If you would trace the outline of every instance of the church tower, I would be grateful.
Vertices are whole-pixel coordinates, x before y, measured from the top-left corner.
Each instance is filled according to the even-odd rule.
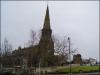
[[[49,54],[54,55],[54,43],[52,39],[52,31],[50,26],[50,22],[49,11],[48,5],[47,4],[46,15],[45,16],[44,23],[41,36],[39,44],[40,51],[41,49],[44,53]],[[44,55],[45,55],[46,54],[44,54]]]

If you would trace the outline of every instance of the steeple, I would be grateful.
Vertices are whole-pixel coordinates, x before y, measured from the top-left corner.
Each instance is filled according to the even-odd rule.
[[[45,54],[49,53],[53,55],[54,53],[54,43],[52,39],[52,29],[50,28],[50,24],[49,11],[48,4],[47,6],[46,13],[43,27],[41,37],[39,42],[39,46],[40,50],[42,50],[48,53]]]
[[[50,22],[49,13],[49,9],[47,4],[47,6],[46,13],[44,23],[43,29],[50,29]]]

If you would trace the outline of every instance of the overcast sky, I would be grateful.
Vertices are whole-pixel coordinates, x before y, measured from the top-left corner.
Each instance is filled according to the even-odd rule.
[[[48,2],[49,6],[50,18],[51,26],[53,33],[53,34],[63,37],[66,35],[70,37],[71,39],[72,44],[73,42],[74,47],[78,48],[79,53],[81,53],[83,58],[87,58],[91,57],[94,58],[99,59],[99,1],[50,1]],[[5,37],[6,37],[13,46],[14,49],[20,46],[24,47],[26,42],[30,39],[30,30],[32,29],[38,32],[39,31],[42,29],[44,21],[45,11],[46,13],[47,2],[45,1],[1,1],[1,41],[3,41]]]

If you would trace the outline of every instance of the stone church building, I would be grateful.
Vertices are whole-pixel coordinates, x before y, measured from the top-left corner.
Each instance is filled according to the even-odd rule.
[[[18,48],[18,50],[15,50],[11,53],[14,55],[12,55],[14,63],[13,61],[13,65],[18,65],[27,64],[29,67],[33,65],[37,66],[39,62],[40,64],[41,62],[41,66],[49,66],[53,65],[53,60],[52,60],[54,57],[54,43],[52,39],[52,30],[50,26],[50,22],[49,11],[49,9],[47,5],[46,13],[44,21],[44,23],[43,27],[41,31],[42,34],[38,45],[33,46],[25,48]]]

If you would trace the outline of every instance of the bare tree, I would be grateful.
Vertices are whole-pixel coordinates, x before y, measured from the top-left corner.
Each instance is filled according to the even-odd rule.
[[[38,32],[40,33],[37,33],[33,30],[31,30],[30,35],[30,40],[29,40],[27,44],[26,42],[26,46],[30,47],[28,46],[33,46],[38,44],[41,36],[41,32],[39,30]]]
[[[53,34],[53,38],[52,36],[54,43],[55,53],[59,55],[63,56],[63,58],[68,59],[69,51],[68,42],[68,37],[65,36],[63,39],[60,39],[54,35]],[[72,43],[71,44],[71,50],[70,48],[71,52],[70,52],[73,56],[74,53],[77,53],[77,49],[73,48]]]
[[[5,38],[3,44],[2,42],[3,48],[2,48],[4,52],[4,55],[9,55],[11,53],[12,47],[12,46],[9,42],[7,38]]]
[[[2,56],[2,52],[1,45],[0,46],[0,58]]]
[[[2,54],[1,43],[0,44],[0,67],[2,63]]]
[[[36,37],[36,32],[33,30],[31,30],[30,37],[30,39],[26,45],[28,46],[32,46],[36,45],[37,35]]]
[[[35,44],[36,36],[36,32],[33,30],[31,30],[31,44],[34,45]]]
[[[1,64],[6,67],[7,66],[13,65],[11,64],[12,62],[10,57],[11,55],[12,45],[10,44],[7,38],[6,37],[2,43],[1,49],[2,53],[1,60]]]
[[[67,43],[66,39],[61,40],[57,38],[57,37],[53,35],[53,39],[54,43],[55,53],[59,54],[60,55],[65,55],[68,50],[67,47],[68,49],[67,44]]]

